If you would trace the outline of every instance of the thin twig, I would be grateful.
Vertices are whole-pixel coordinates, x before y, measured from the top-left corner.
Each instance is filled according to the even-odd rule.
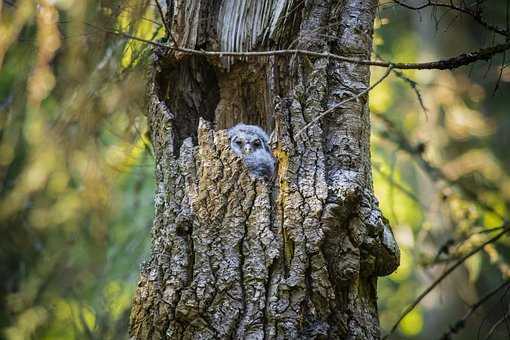
[[[500,325],[504,322],[510,317],[510,312],[507,312],[506,314],[493,325],[487,334],[485,338],[485,340],[488,340]]]
[[[493,96],[494,96],[499,88],[501,81],[504,69],[504,66],[506,62],[506,52],[504,52],[503,55],[500,69],[497,81],[495,87],[493,91]],[[506,28],[508,32],[509,30],[510,21],[509,23],[510,10],[510,1],[507,0],[506,3],[506,17],[505,15],[506,21]],[[506,38],[506,42],[510,41],[510,35],[509,34]]]
[[[492,233],[506,228],[503,226],[498,227],[474,231],[466,235],[462,235],[457,239],[450,238],[440,246],[437,248],[439,249],[434,259],[428,262],[424,261],[422,263],[423,266],[429,267],[441,264],[453,262],[455,260],[459,259],[460,254],[451,255],[446,258],[440,258],[443,253],[447,255],[453,253],[449,250],[455,246],[455,251],[465,242],[474,236],[484,234]]]
[[[393,73],[399,78],[406,82],[411,88],[414,92],[418,100],[420,106],[424,113],[426,118],[428,119],[428,110],[424,103],[423,98],[423,97],[418,86],[418,83],[412,79],[408,77],[402,72],[397,70],[393,70]]]
[[[393,334],[401,322],[422,300],[450,274],[457,268],[465,262],[470,257],[477,253],[487,245],[495,242],[510,230],[507,224],[503,231],[483,243],[465,255],[452,265],[418,296],[414,302],[406,308],[399,318],[392,327],[390,331],[383,339],[387,339],[391,334]]]
[[[465,14],[469,16],[478,23],[486,28],[486,29],[499,34],[503,36],[509,36],[510,32],[509,31],[488,23],[488,22],[484,20],[480,13],[473,11],[469,9],[456,6],[452,2],[448,3],[442,3],[434,2],[430,0],[422,5],[415,6],[409,5],[399,0],[393,0],[393,2],[405,8],[412,10],[418,11],[425,8],[430,7],[441,7],[459,12]]]
[[[423,97],[418,86],[419,84],[414,80],[407,76],[401,71],[394,69],[392,71],[397,77],[401,79],[409,85],[415,94],[422,109],[424,113],[426,118],[428,119],[428,110],[425,105],[423,99]],[[375,53],[376,58],[381,59],[379,60],[386,61],[377,53]]]
[[[154,0],[155,2],[162,21],[166,31],[169,36],[172,40],[173,42],[175,47],[178,47],[178,44],[176,40],[171,31],[171,27],[169,27],[164,15],[163,11],[159,2],[159,0]]]
[[[312,126],[325,116],[335,110],[342,107],[346,103],[351,101],[356,100],[373,89],[387,78],[391,72],[394,67],[390,64],[384,75],[368,88],[355,95],[344,100],[330,108],[325,111],[313,119],[300,130],[296,133],[295,137],[299,136],[302,133]]]
[[[502,283],[502,284],[490,291],[486,294],[474,304],[470,306],[469,310],[465,313],[463,317],[450,326],[450,328],[441,338],[441,340],[446,340],[451,338],[451,335],[456,334],[465,327],[467,319],[481,306],[502,289],[510,284],[510,279],[508,279]]]

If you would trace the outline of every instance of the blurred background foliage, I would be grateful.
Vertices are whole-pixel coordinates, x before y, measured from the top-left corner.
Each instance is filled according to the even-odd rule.
[[[155,41],[165,35],[154,2],[139,0],[122,1],[84,0],[2,0],[0,8],[0,339],[126,339],[131,296],[136,286],[140,264],[148,254],[153,210],[153,161],[145,117],[146,66],[151,60],[147,44],[120,38],[107,32],[114,29]],[[379,303],[382,328],[388,330],[407,306],[450,265],[500,231],[510,208],[510,114],[510,68],[504,54],[488,62],[481,62],[453,71],[397,71],[371,93],[373,173],[376,193],[399,242],[402,254],[401,266],[393,275],[379,280]],[[425,61],[457,54],[505,41],[468,18],[452,10],[428,8],[415,12],[388,2],[379,5],[374,42],[374,58],[396,61]],[[509,258],[510,239],[504,237],[480,250],[437,287],[402,322],[395,338],[439,338],[481,298],[510,277]],[[473,339],[476,333],[480,338],[503,339],[510,338],[509,297],[505,286],[472,314],[456,339]],[[508,27],[507,1],[492,0],[486,2],[484,15],[500,27]],[[385,71],[374,67],[372,79],[378,79]]]

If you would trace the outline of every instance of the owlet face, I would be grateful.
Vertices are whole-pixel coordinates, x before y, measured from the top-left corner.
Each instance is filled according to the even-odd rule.
[[[232,139],[231,146],[237,154],[248,155],[260,149],[263,149],[263,143],[261,139],[257,135],[245,133],[236,135]]]
[[[270,179],[274,176],[275,162],[268,145],[268,136],[260,127],[253,125],[246,125],[241,123],[229,129],[228,132],[230,140],[230,148],[235,154],[243,159],[245,165],[254,177]]]

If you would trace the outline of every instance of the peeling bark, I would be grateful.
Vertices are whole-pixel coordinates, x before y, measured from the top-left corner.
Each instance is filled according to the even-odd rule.
[[[376,289],[377,277],[390,274],[399,264],[399,251],[388,223],[381,214],[372,190],[369,142],[370,127],[367,97],[346,104],[300,135],[295,134],[316,116],[369,86],[369,67],[324,59],[295,56],[245,60],[232,58],[205,59],[193,56],[155,51],[149,94],[150,104],[148,116],[156,163],[156,184],[152,255],[142,269],[139,285],[133,301],[130,332],[133,339],[212,339],[217,338],[282,339],[297,338],[378,339],[380,335],[378,322]],[[178,42],[184,47],[234,51],[280,48],[296,45],[300,48],[366,57],[370,55],[372,30],[376,1],[302,1],[284,0],[236,1],[174,0],[167,5],[167,19]],[[250,177],[242,162],[230,150],[225,129],[239,122],[256,124],[273,131],[272,145],[278,164],[277,178],[273,183]]]

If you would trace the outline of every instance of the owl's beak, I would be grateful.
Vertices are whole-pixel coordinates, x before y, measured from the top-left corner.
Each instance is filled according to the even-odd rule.
[[[245,145],[244,150],[244,154],[250,154],[252,150],[250,145]]]

